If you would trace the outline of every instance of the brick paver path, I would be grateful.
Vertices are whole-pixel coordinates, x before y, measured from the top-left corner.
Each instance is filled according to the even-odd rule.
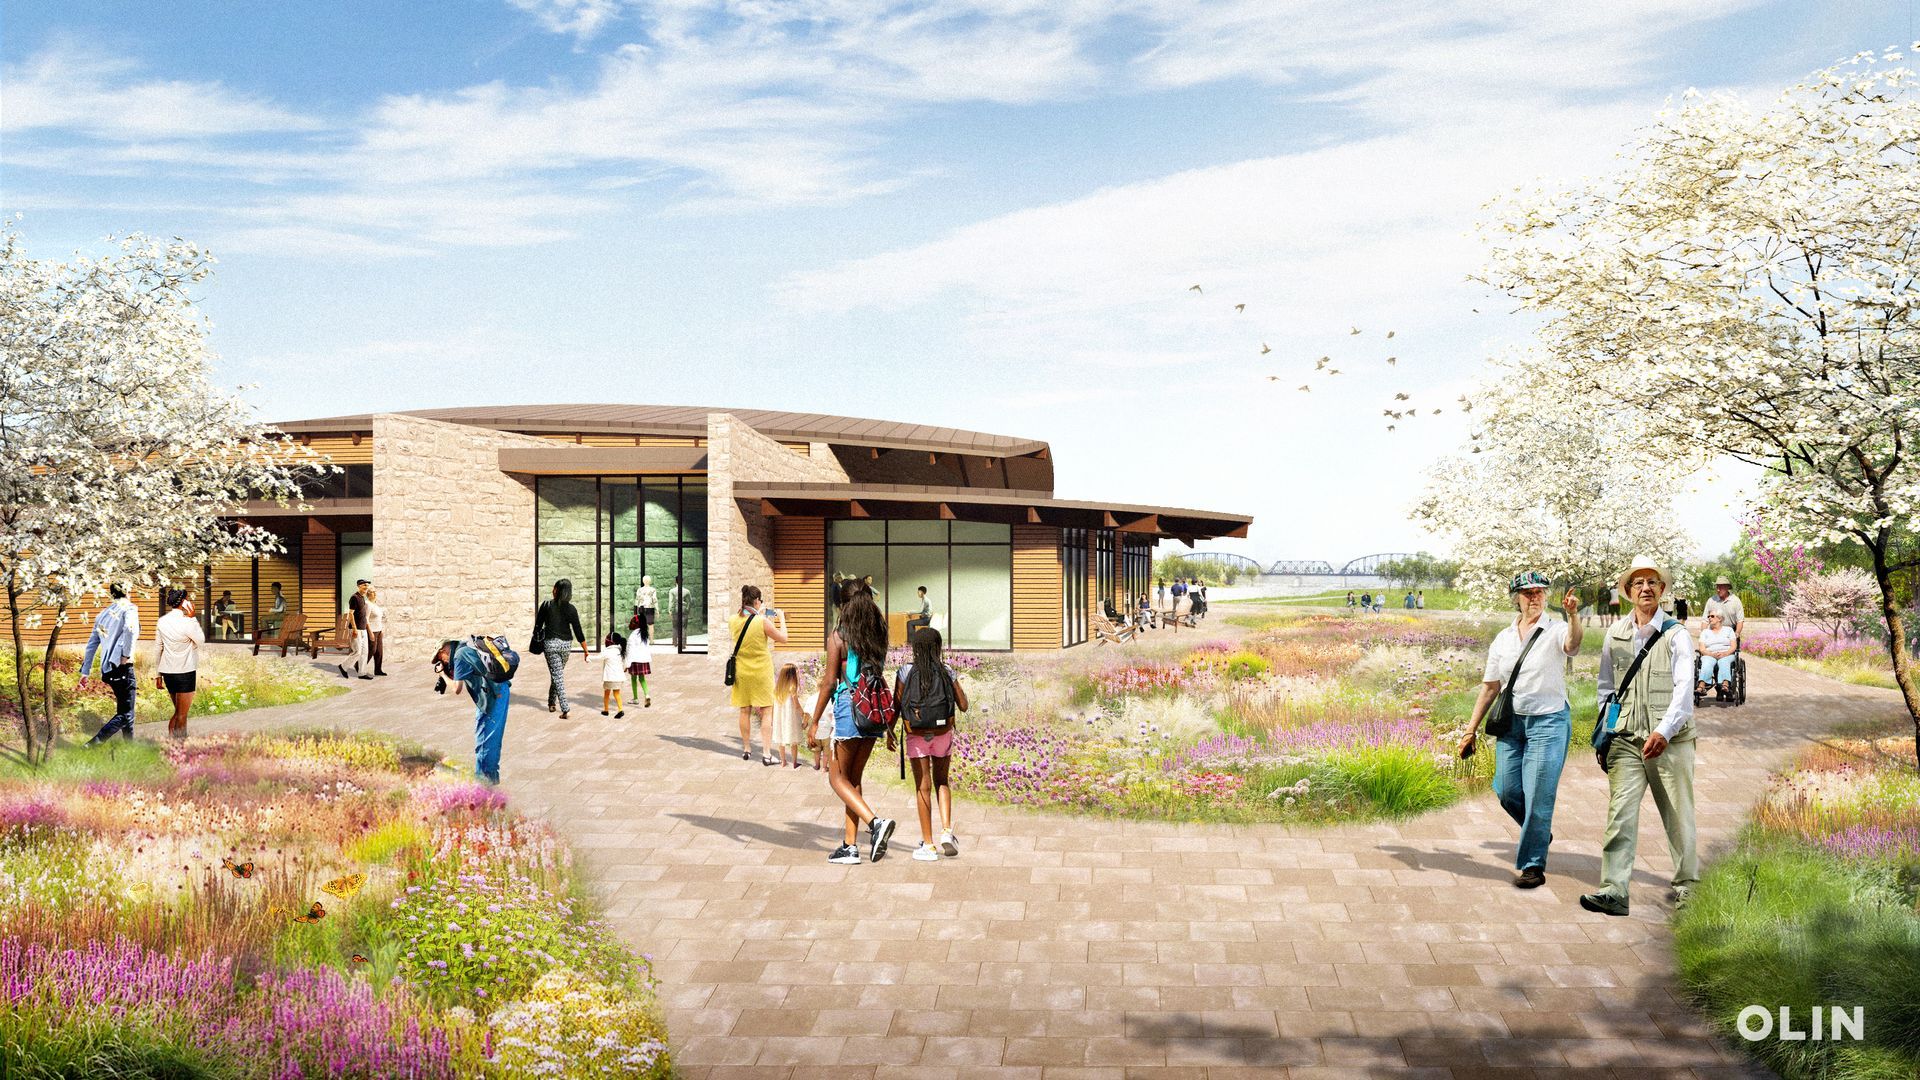
[[[1528,892],[1509,887],[1515,829],[1488,795],[1409,823],[1312,829],[1121,823],[961,804],[962,857],[930,864],[908,859],[918,833],[905,789],[883,789],[878,803],[903,826],[886,861],[846,868],[825,863],[842,815],[821,774],[742,762],[720,682],[704,657],[658,659],[654,705],[616,721],[598,715],[598,665],[575,664],[576,703],[569,721],[544,713],[545,668],[535,659],[519,680],[504,756],[505,786],[521,809],[553,820],[585,855],[621,935],[656,959],[677,1057],[686,1077],[958,1078],[1287,1077],[1724,1077],[1752,1075],[1673,995],[1664,897],[1668,860],[1654,810],[1646,808],[1630,919],[1581,912],[1575,898],[1596,883],[1605,787],[1589,755],[1576,752],[1562,782],[1547,887]],[[1898,712],[1897,698],[1754,660],[1748,705],[1702,708],[1697,788],[1703,853],[1725,845],[1774,767],[1806,739],[1839,720]],[[471,750],[470,707],[434,697],[418,664],[338,699],[202,722],[197,729],[324,723],[395,731],[465,757]]]

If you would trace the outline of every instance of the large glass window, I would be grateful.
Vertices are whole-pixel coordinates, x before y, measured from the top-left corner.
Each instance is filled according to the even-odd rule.
[[[706,486],[704,479],[612,477],[542,477],[537,483],[537,599],[546,599],[558,578],[570,578],[584,633],[596,644],[611,630],[626,634],[643,576],[650,576],[657,595],[654,634],[656,647],[671,647],[676,638],[690,650],[703,650],[707,642],[705,583]]]
[[[920,587],[926,587],[933,627],[941,631],[947,647],[982,650],[1011,649],[1012,567],[1010,526],[985,523],[849,520],[830,522],[828,560],[829,612],[833,609],[832,591],[844,578],[873,578],[877,601],[889,615],[915,615],[921,610]]]
[[[1122,536],[1123,581],[1125,606],[1129,611],[1138,605],[1139,599],[1143,596],[1151,597],[1152,551],[1153,541],[1146,537]]]
[[[1087,560],[1088,530],[1063,527],[1060,531],[1059,561],[1062,579],[1062,646],[1077,645],[1086,641],[1088,616],[1087,599]]]
[[[1095,571],[1096,581],[1094,607],[1103,610],[1113,602],[1116,579],[1116,533],[1110,529],[1095,530]]]

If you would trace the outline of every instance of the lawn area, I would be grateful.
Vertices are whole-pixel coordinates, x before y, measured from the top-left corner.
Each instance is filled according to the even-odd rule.
[[[1799,629],[1758,631],[1747,635],[1742,644],[1743,649],[1794,668],[1847,683],[1892,689],[1897,688],[1886,647],[1878,642],[1854,637],[1835,638],[1823,632],[1803,627]]]
[[[1911,733],[1891,728],[1834,736],[1805,752],[1790,770],[1774,779],[1733,852],[1716,860],[1673,926],[1683,988],[1734,1046],[1743,1047],[1787,1080],[1912,1080],[1920,1069],[1920,841],[1920,780],[1908,762]],[[1812,1007],[1862,1009],[1864,1038],[1857,1041],[1744,1041],[1734,1030],[1740,1010],[1756,1004],[1777,1015],[1785,1005],[1804,1029]]]
[[[1412,615],[1288,614],[1233,617],[1227,625],[1191,632],[1154,632],[1123,646],[1084,648],[1050,658],[966,657],[957,665],[975,707],[957,725],[952,776],[957,797],[1131,818],[1172,820],[1330,822],[1405,817],[1445,806],[1490,780],[1493,754],[1487,749],[1463,763],[1453,752],[1473,703],[1487,644],[1497,624]],[[1592,661],[1572,681],[1576,727],[1572,746],[1584,748],[1593,710]]]
[[[663,1077],[672,1071],[648,963],[627,953],[594,915],[565,844],[550,829],[512,813],[499,791],[454,778],[430,752],[377,736],[312,733],[200,736],[162,747],[140,740],[91,751],[60,750],[46,771],[0,771],[0,1075],[23,1080],[64,1077]]]
[[[257,656],[239,647],[212,646],[203,651],[190,717],[224,714],[262,707],[290,704],[343,693],[345,688],[312,668],[304,659]],[[97,660],[94,680],[86,690],[78,688],[81,649],[59,648],[52,660],[51,694],[61,734],[89,736],[114,714],[112,691],[99,682]],[[135,725],[166,721],[173,713],[167,693],[154,687],[154,660],[149,649],[136,656]],[[0,740],[17,738],[19,710],[13,656],[10,648],[0,651]],[[28,688],[35,710],[39,708],[43,649],[27,651]]]

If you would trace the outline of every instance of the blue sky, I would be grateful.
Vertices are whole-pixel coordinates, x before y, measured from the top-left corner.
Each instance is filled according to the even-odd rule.
[[[1254,555],[1334,559],[1430,544],[1405,517],[1426,463],[1464,437],[1451,411],[1388,434],[1376,418],[1395,391],[1450,405],[1488,355],[1525,338],[1526,327],[1465,281],[1482,256],[1472,231],[1483,203],[1515,185],[1596,174],[1655,111],[1688,87],[1765,94],[1850,53],[1912,40],[1913,0],[1803,4],[1702,0],[1565,3],[985,0],[903,5],[834,0],[451,0],[414,4],[61,3],[15,0],[0,38],[0,200],[37,254],[54,258],[130,230],[188,237],[214,250],[221,269],[203,295],[225,382],[252,384],[262,415],[275,419],[457,404],[604,400],[765,407],[877,416],[1046,438],[1056,446],[1061,494],[1255,513]],[[1728,483],[1701,491],[1686,513],[1703,550],[1732,541]],[[1322,353],[1349,364],[1340,380],[1306,376]]]

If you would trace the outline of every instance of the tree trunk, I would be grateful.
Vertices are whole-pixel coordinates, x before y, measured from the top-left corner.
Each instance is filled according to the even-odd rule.
[[[1895,679],[1914,726],[1916,768],[1920,770],[1920,687],[1916,687],[1912,656],[1908,653],[1904,623],[1887,564],[1884,537],[1881,542],[1866,544],[1872,557],[1874,577],[1880,591],[1882,610],[1889,632],[1889,647]]]
[[[57,731],[52,711],[51,672],[55,651],[63,626],[63,621],[66,604],[62,603],[56,612],[54,626],[48,640],[42,666],[42,693],[43,739],[40,747],[42,761],[50,759],[52,749],[56,741]]]
[[[16,685],[20,714],[20,721],[25,753],[29,762],[33,760],[34,738],[27,685],[27,674],[24,668],[24,644],[20,628],[21,614],[19,600],[21,593],[14,585],[14,576],[9,572],[7,586],[7,596],[11,625]]]

